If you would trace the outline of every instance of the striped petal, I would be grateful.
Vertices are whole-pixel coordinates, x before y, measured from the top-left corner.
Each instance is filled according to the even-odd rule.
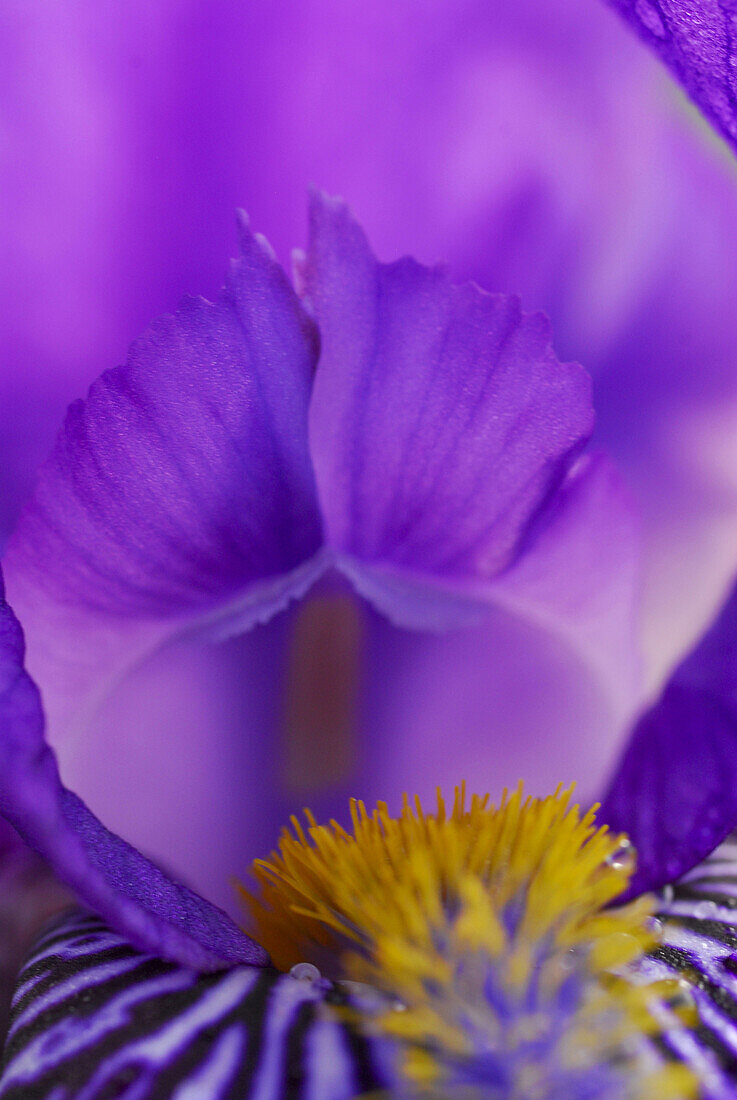
[[[732,835],[710,857],[675,884],[666,886],[661,895],[657,916],[663,927],[662,941],[645,968],[647,976],[654,979],[677,978],[684,998],[694,1004],[697,1011],[697,1025],[672,1031],[666,1036],[662,1052],[670,1060],[688,1062],[705,1084],[704,1095],[711,1100],[732,1100],[737,1094],[737,836]]]
[[[73,910],[48,929],[37,942],[18,978],[0,1086],[1,1100],[92,1100],[101,1096],[170,1097],[180,1100],[243,1100],[248,1096],[264,1100],[348,1100],[377,1086],[370,1050],[330,1005],[335,996],[330,982],[301,980],[274,970],[240,967],[223,974],[203,975],[138,953],[94,916]]]

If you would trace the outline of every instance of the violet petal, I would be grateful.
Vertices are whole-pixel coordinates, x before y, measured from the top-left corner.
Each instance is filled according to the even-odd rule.
[[[315,330],[266,244],[242,220],[240,258],[232,264],[224,291],[213,305],[203,299],[186,299],[175,315],[159,318],[132,347],[127,364],[100,376],[85,400],[72,405],[50,461],[9,545],[5,567],[7,590],[27,634],[29,670],[41,687],[52,734],[84,723],[99,691],[105,691],[129,665],[173,634],[196,627],[216,636],[245,629],[267,618],[310,583],[319,568],[321,530],[307,441],[307,405],[317,351]]]
[[[342,202],[315,195],[312,202],[310,251],[299,272],[321,331],[321,350],[310,413],[311,446],[328,543],[357,589],[397,625],[426,631],[481,625],[501,603],[561,637],[592,664],[607,693],[631,705],[636,666],[633,629],[636,540],[628,506],[616,476],[601,459],[576,465],[593,423],[590,382],[580,365],[559,363],[552,352],[550,326],[543,314],[524,314],[516,297],[487,294],[472,284],[454,287],[442,269],[429,269],[407,258],[390,265],[377,263],[363,233]]]
[[[236,927],[227,915],[185,887],[174,882],[137,851],[107,830],[76,796],[62,787],[54,753],[45,741],[44,717],[38,690],[23,666],[24,649],[22,632],[0,589],[0,809],[31,847],[40,853],[62,880],[140,948],[197,968],[214,969],[241,961],[263,966],[268,960],[265,952]]]
[[[730,0],[608,0],[668,67],[706,117],[733,147],[737,149],[737,47],[735,43],[735,10]]]
[[[733,589],[714,624],[669,678],[658,700],[640,717],[618,765],[601,810],[601,819],[616,829],[626,831],[637,849],[638,863],[630,891],[631,895],[674,881],[707,856],[737,824],[737,588]]]
[[[578,364],[559,365],[552,351],[550,326],[543,314],[524,315],[516,297],[486,294],[472,284],[454,287],[443,270],[426,268],[407,257],[387,266],[376,262],[364,234],[342,203],[317,195],[312,200],[310,250],[305,271],[306,290],[321,331],[321,351],[310,413],[311,447],[328,541],[334,549],[367,562],[387,563],[448,579],[490,579],[515,561],[530,521],[564,478],[574,456],[583,446],[594,424],[589,378]]]

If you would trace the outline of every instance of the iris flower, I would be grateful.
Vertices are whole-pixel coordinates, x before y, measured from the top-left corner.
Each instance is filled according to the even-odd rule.
[[[84,728],[95,700],[90,696],[100,685],[97,672],[101,667],[113,678],[129,663],[139,657],[141,652],[168,636],[168,628],[174,624],[174,630],[206,627],[211,635],[213,623],[203,623],[197,614],[208,601],[204,596],[199,604],[200,593],[193,594],[189,585],[194,575],[185,571],[184,579],[187,590],[184,601],[188,615],[178,616],[183,604],[177,603],[182,596],[183,573],[174,569],[167,579],[163,600],[161,591],[152,592],[145,582],[141,587],[141,574],[123,568],[131,561],[122,560],[123,569],[119,569],[121,561],[113,556],[108,563],[109,573],[105,575],[106,562],[89,555],[90,544],[86,542],[80,557],[75,560],[75,553],[68,555],[68,546],[64,546],[64,558],[55,557],[54,550],[65,543],[65,531],[54,527],[53,517],[56,507],[61,514],[68,486],[65,482],[65,474],[72,474],[68,481],[74,481],[72,495],[84,500],[83,509],[92,503],[85,490],[100,472],[93,476],[84,461],[79,462],[79,454],[85,450],[84,444],[80,451],[76,449],[81,440],[75,432],[74,412],[69,421],[70,436],[62,439],[56,457],[46,471],[34,505],[27,512],[9,559],[10,588],[19,595],[13,597],[29,627],[31,666],[41,683],[44,694],[48,697],[53,738],[61,743],[68,730],[76,731]],[[659,883],[692,866],[708,852],[734,821],[730,790],[733,785],[728,767],[729,755],[725,748],[731,729],[731,694],[733,690],[730,679],[731,639],[731,622],[734,618],[733,600],[727,603],[725,610],[712,631],[695,651],[675,672],[660,700],[640,721],[605,802],[604,816],[618,827],[625,827],[635,840],[640,858],[638,873],[629,891],[637,892],[644,887]],[[199,948],[204,944],[222,955],[224,943],[235,944],[234,952],[244,949],[242,938],[232,939],[233,930],[221,917],[192,895],[175,887],[149,864],[108,834],[103,829],[73,795],[58,788],[55,781],[54,762],[44,749],[40,738],[43,722],[33,684],[21,670],[21,644],[17,626],[9,613],[2,619],[7,637],[7,676],[8,684],[3,696],[3,703],[7,708],[9,740],[5,744],[9,751],[7,772],[3,800],[9,814],[30,838],[49,855],[74,883],[81,894],[103,911],[114,908],[120,909],[113,917],[140,945],[167,952],[172,958],[177,957],[184,941],[186,950],[190,949],[187,939],[198,939],[202,924],[208,926],[205,938],[199,937]],[[604,639],[604,661],[601,653],[587,645],[585,627],[589,616],[583,616],[583,647],[581,643],[581,616],[565,616],[566,599],[570,599],[570,593],[550,592],[550,585],[543,582],[555,572],[549,568],[554,558],[553,547],[570,559],[571,547],[580,548],[596,544],[601,548],[601,542],[594,537],[596,529],[591,512],[584,516],[581,528],[576,528],[572,539],[559,538],[560,532],[555,526],[555,519],[565,518],[571,499],[575,499],[575,490],[589,478],[592,484],[596,470],[604,485],[608,481],[600,472],[608,473],[605,460],[594,458],[576,461],[576,449],[582,445],[586,432],[580,425],[574,439],[568,439],[569,447],[560,451],[556,461],[549,462],[548,469],[544,469],[544,461],[536,472],[537,494],[532,493],[532,502],[526,513],[519,520],[517,527],[513,524],[514,537],[510,539],[511,545],[506,548],[508,556],[505,560],[504,553],[486,574],[482,568],[482,584],[478,583],[478,577],[472,571],[455,573],[450,569],[453,585],[448,585],[448,575],[443,576],[440,584],[427,568],[424,575],[408,575],[402,568],[395,569],[395,562],[389,570],[384,569],[386,562],[379,557],[373,561],[369,552],[364,559],[365,545],[359,539],[359,548],[363,553],[355,554],[355,546],[349,542],[342,544],[340,538],[336,540],[341,550],[336,557],[329,553],[329,562],[311,562],[317,567],[321,564],[339,565],[341,573],[359,589],[363,583],[363,594],[371,597],[381,613],[390,610],[387,595],[387,572],[390,582],[399,581],[390,588],[390,606],[403,627],[426,628],[430,625],[437,629],[470,628],[471,618],[464,617],[478,612],[478,603],[481,595],[496,608],[505,603],[505,596],[510,590],[515,598],[506,606],[519,615],[523,615],[542,623],[585,653],[594,671],[605,674],[619,671],[619,661],[613,659],[620,649],[611,640],[620,641],[623,636],[623,620],[626,616],[613,617],[614,630],[606,629],[608,608],[598,607],[592,636],[600,643]],[[255,604],[250,597],[237,608],[228,608],[246,617],[228,621],[228,629],[249,626],[252,613],[256,618],[270,613],[277,607],[280,599],[292,595],[300,596],[301,584],[314,581],[309,572],[305,574],[293,571],[288,580],[296,585],[286,584],[279,590],[279,585],[267,585],[258,592]],[[713,957],[707,953],[697,988],[705,995],[699,1003],[703,1021],[708,1019],[708,1013],[713,1011],[713,1004],[729,1016],[728,984],[730,971],[727,958]],[[681,967],[691,978],[694,974],[699,952],[703,949],[703,936],[723,937],[725,944],[729,944],[729,929],[725,924],[714,921],[710,924],[702,915],[690,916],[681,912],[676,915],[696,922],[696,930],[701,936],[700,946],[690,945],[691,954],[681,945],[662,947],[660,961],[664,966],[678,966],[675,960],[679,957]],[[129,586],[125,598],[133,596],[133,602],[127,605],[127,615],[132,607],[151,629],[151,635],[144,629],[138,634],[139,622],[129,636],[122,639],[115,624],[111,630],[106,627],[98,630],[102,620],[112,613],[113,620],[123,605],[112,608],[109,602],[111,589],[120,595],[120,587]],[[225,1081],[233,1063],[232,1045],[236,1040],[226,1032],[218,1046],[215,1064],[199,1065],[196,1072],[209,1076],[208,1081],[215,1080],[218,1072]],[[687,760],[692,743],[695,722],[704,736],[704,787],[694,791],[691,775],[687,771]],[[318,594],[321,612],[329,606],[331,615],[338,600],[339,614],[330,620],[332,627],[345,625],[345,619],[350,619],[350,614],[345,614],[344,592],[335,586],[334,577],[326,583],[331,586]],[[93,528],[101,526],[110,529],[110,517],[124,514],[124,502],[119,514],[116,510],[119,502],[108,500],[101,508],[91,507],[89,511],[87,533]],[[327,331],[330,327],[320,315],[320,295],[313,286],[310,290],[310,264],[307,269],[305,302],[317,320],[324,351]],[[180,923],[197,913],[200,921],[195,921],[195,936],[177,937],[176,933],[172,935],[166,919],[171,916],[176,911]],[[286,990],[286,999],[297,998],[294,982],[276,978],[271,971],[264,971],[265,986],[272,981],[275,989]],[[143,508],[140,526],[148,535],[162,529],[156,525],[167,518],[155,515],[155,502],[148,515]],[[54,616],[54,629],[46,641],[41,641],[41,631],[34,628],[34,617],[37,625],[49,610],[59,613]],[[108,425],[110,431],[108,442],[112,449],[116,444],[123,448],[127,441],[120,431],[122,421],[113,418]],[[39,950],[46,959],[55,958],[54,949],[64,942],[64,934],[57,931]],[[309,508],[308,515],[301,517],[289,517],[283,529],[298,527],[309,545]],[[616,560],[609,559],[598,563],[602,568],[607,584],[624,574],[615,567],[622,562]],[[303,640],[312,640],[316,635],[316,626],[320,626],[320,615],[317,619],[308,619],[306,633],[302,636],[303,646],[296,645],[297,658],[307,650]],[[311,713],[304,692],[295,687],[298,704],[294,713],[303,718]],[[207,570],[208,560],[207,556],[208,544],[195,544],[200,561],[186,563]],[[325,991],[323,986],[312,984],[308,993],[304,991],[298,995],[307,1002],[314,1002]],[[652,793],[657,780],[663,784],[663,802],[658,807],[658,814],[654,813]],[[67,665],[67,672],[80,678],[73,684],[58,675],[59,660],[62,656]],[[431,623],[412,618],[412,597],[418,597],[415,609],[421,604],[423,615],[430,615]],[[725,1049],[724,1036],[715,1035],[713,1028],[708,1041],[714,1049],[722,1042],[719,1053],[725,1060]],[[604,498],[607,505],[620,496],[614,487],[616,483],[613,474],[608,484],[609,491]],[[154,629],[152,611],[167,618],[168,622],[161,633]],[[64,697],[71,695],[74,706],[84,705],[80,716],[76,711],[71,718]],[[320,480],[316,450],[310,450],[310,457],[317,476],[317,495],[320,496]],[[93,944],[97,926],[88,923],[84,930],[88,944]],[[173,982],[193,982],[194,978],[185,971],[176,971]],[[340,1090],[351,1075],[347,1068],[335,1087],[335,1095],[344,1095]],[[666,776],[662,774],[662,760],[664,756],[673,757],[673,767]],[[27,975],[27,990],[37,986],[38,969]],[[252,242],[246,245],[243,259],[248,267],[248,257],[255,255]],[[713,1066],[708,1071],[713,1077],[709,1088],[718,1086],[718,1069]],[[519,324],[529,333],[528,325],[535,331],[535,322],[519,317]],[[129,550],[135,555],[140,553],[142,548],[138,539],[134,538]],[[621,684],[620,675],[614,675],[614,692],[610,684],[606,685],[610,696],[616,694],[617,684]],[[113,953],[125,954],[129,949],[119,942],[112,945]],[[144,493],[135,500],[151,508],[152,498]],[[351,670],[346,674],[343,668],[340,682],[343,686],[352,682]],[[76,426],[80,431],[87,428],[87,423],[77,407],[76,415],[81,417]],[[231,579],[240,583],[245,578],[238,572],[243,564],[242,558]],[[251,972],[244,977],[245,971],[235,971],[246,984],[254,979]],[[152,910],[159,915],[165,915],[161,926],[151,920]],[[374,587],[367,587],[365,578],[362,573],[367,560],[369,566],[366,570]],[[41,781],[36,784],[33,763],[40,764]],[[97,386],[97,395],[102,394],[102,403],[105,403],[106,384]],[[81,587],[87,587],[90,581],[100,582],[91,584],[83,599],[78,599]],[[323,1091],[317,1095],[326,1095],[329,1087],[323,1081],[315,1087]],[[518,600],[519,590],[515,591],[515,584],[522,576],[522,598]],[[627,549],[626,535],[621,541],[617,538],[617,549]],[[667,749],[658,756],[652,746],[667,745]],[[244,546],[235,542],[233,548],[237,559]],[[430,581],[429,588],[432,598],[428,598],[428,587],[417,587],[418,580],[424,584],[428,583],[428,572]],[[221,568],[229,562],[218,552],[218,564]],[[67,958],[74,956],[74,947],[78,947],[80,941],[77,936]],[[659,761],[656,778],[652,779],[653,761]],[[79,836],[75,837],[69,830],[70,824],[78,827]],[[43,958],[39,956],[32,961],[32,966],[41,964],[43,973]],[[711,967],[718,967],[719,981],[715,982]],[[130,1067],[124,1066],[121,1081],[131,1072]],[[356,570],[352,557],[359,557],[361,568]],[[333,1042],[336,1035],[329,1036],[330,1029],[326,1029],[327,1043]],[[168,550],[172,550],[172,539],[163,538]],[[86,661],[95,661],[95,668],[83,668]],[[202,1076],[199,1081],[200,1088],[207,1087],[206,1077]],[[255,953],[254,959],[260,956],[255,947],[249,945],[248,949]],[[150,458],[154,467],[156,451],[152,448]],[[228,537],[228,532],[218,529],[216,535]],[[325,771],[321,771],[319,785],[324,785]],[[88,408],[95,405],[95,395],[91,395]],[[298,547],[295,557],[299,559],[304,547]],[[566,377],[565,367],[560,374],[552,373],[559,378]],[[278,442],[278,431],[275,439],[269,440],[274,448]],[[187,402],[186,386],[180,398]],[[318,253],[317,236],[312,258]],[[164,978],[170,978],[175,971],[169,969]],[[717,907],[720,902],[712,900],[706,903]],[[145,360],[145,343],[139,349]],[[132,893],[132,898],[121,898],[121,894]],[[166,902],[174,904],[174,910],[168,910]],[[212,979],[216,984],[213,988],[219,989],[219,979]],[[123,393],[117,395],[123,402],[127,395]],[[205,585],[207,596],[212,596],[212,591]],[[697,887],[689,888],[683,889],[698,893]],[[49,525],[44,532],[45,521],[52,519]],[[118,374],[118,382],[125,375],[124,371]],[[340,726],[331,715],[335,729]],[[320,283],[312,273],[312,283]],[[621,511],[625,527],[625,507]],[[289,499],[300,500],[300,493]],[[79,652],[72,651],[79,641]],[[314,274],[317,266],[313,262],[311,270]],[[566,489],[574,491],[570,496],[566,496]],[[327,1065],[323,1057],[318,1066]],[[38,794],[38,798],[32,798],[30,791]],[[349,623],[348,637],[355,637],[351,632]],[[169,940],[168,949],[164,943],[164,937]],[[43,561],[44,546],[48,557]],[[497,306],[502,307],[502,300],[497,299]],[[35,541],[39,531],[44,536]],[[274,498],[266,493],[264,500]],[[186,500],[180,499],[178,503],[186,505]],[[326,514],[321,514],[323,522],[327,520]],[[194,611],[190,601],[198,605]],[[638,11],[641,16],[642,5],[638,5]],[[285,331],[279,328],[279,338]],[[109,396],[114,396],[114,384]],[[80,532],[86,533],[84,523]],[[289,1037],[294,1038],[293,1032],[289,1030]],[[254,580],[250,573],[246,580]],[[621,591],[628,591],[626,583]],[[198,959],[189,959],[202,962],[201,954]],[[305,327],[312,330],[309,321]],[[728,879],[725,888],[728,897]],[[192,1046],[193,1057],[197,1047]],[[319,501],[323,505],[324,493]],[[376,571],[380,583],[376,584]],[[65,641],[68,649],[63,653]],[[298,641],[300,631],[295,631]],[[156,909],[163,902],[163,909]],[[189,308],[197,312],[197,306]],[[60,496],[54,500],[57,490]],[[164,535],[172,535],[170,529]],[[575,619],[571,630],[571,618]],[[371,768],[365,773],[371,776]],[[144,552],[151,547],[143,546]],[[711,909],[712,917],[717,910]],[[265,1052],[270,1048],[266,1042]],[[329,542],[332,551],[336,548]],[[103,949],[111,947],[109,942]],[[186,445],[186,435],[182,441]],[[103,683],[106,688],[111,683]],[[587,543],[586,537],[593,540]],[[39,556],[33,561],[36,552]],[[295,668],[300,667],[298,660]],[[76,929],[72,926],[73,936]],[[196,1080],[193,1088],[198,1087]],[[397,605],[401,614],[397,614]],[[305,727],[309,729],[309,721]],[[145,938],[153,935],[153,939]]]
[[[343,203],[314,196],[308,254],[295,257],[296,291],[266,245],[241,219],[241,251],[216,302],[190,298],[133,344],[127,364],[101,376],[85,401],[74,404],[5,555],[6,592],[25,625],[29,651],[9,604],[3,604],[1,804],[4,814],[77,896],[125,939],[86,917],[69,919],[41,941],[17,989],[2,1096],[46,1087],[68,1055],[77,1096],[121,1086],[160,1091],[172,1041],[183,1057],[170,1072],[181,1090],[220,1080],[224,1092],[275,1095],[289,1083],[288,1045],[302,1029],[321,1050],[294,1086],[322,1098],[385,1084],[412,1094],[450,1073],[448,1088],[499,1087],[520,1068],[492,1058],[484,1026],[472,1051],[447,1049],[420,1002],[413,1007],[411,972],[391,966],[383,926],[371,932],[361,966],[345,973],[371,980],[349,987],[315,975],[313,959],[339,957],[350,929],[361,936],[402,887],[401,873],[355,913],[340,894],[343,833],[311,833],[325,868],[309,874],[307,897],[339,930],[337,945],[295,934],[290,859],[310,841],[282,839],[282,855],[272,856],[250,936],[219,909],[166,872],[110,830],[61,780],[51,743],[91,743],[91,716],[102,692],[153,648],[192,631],[211,639],[252,629],[294,601],[295,668],[320,644],[330,678],[318,688],[342,707],[314,712],[323,698],[295,681],[288,721],[299,734],[313,737],[303,758],[336,754],[356,669],[324,649],[325,616],[344,657],[360,600],[416,640],[471,632],[499,612],[537,623],[610,680],[631,674],[631,522],[620,483],[606,457],[584,450],[592,422],[589,381],[581,367],[554,358],[546,318],[523,313],[516,299],[450,283],[447,274],[407,259],[380,265]],[[660,700],[638,720],[603,802],[602,819],[624,835],[608,839],[558,797],[522,809],[514,798],[496,816],[478,801],[453,813],[461,843],[469,821],[492,831],[507,813],[523,870],[501,850],[500,869],[517,867],[497,915],[525,958],[540,952],[541,973],[562,966],[561,946],[583,944],[583,970],[549,988],[527,972],[522,995],[531,1020],[545,1019],[543,1050],[513,1008],[509,1022],[526,1033],[524,1062],[560,1075],[559,1093],[595,1095],[629,1048],[625,1038],[579,1064],[561,1053],[587,1027],[590,987],[621,990],[593,1029],[602,1036],[615,1017],[625,1036],[645,1032],[644,1011],[669,1057],[690,1068],[658,1078],[658,1088],[688,1088],[689,1074],[719,1084],[726,1060],[711,1049],[721,1034],[695,973],[707,974],[711,957],[704,947],[681,963],[712,1039],[678,1014],[673,985],[651,998],[618,971],[636,960],[638,973],[677,971],[678,930],[687,916],[711,940],[735,935],[726,922],[672,910],[673,936],[659,947],[644,909],[620,904],[682,877],[709,856],[737,822],[733,740],[735,595],[708,634],[673,674]],[[430,939],[439,966],[467,968],[469,950],[489,971],[453,1028],[521,989],[494,943],[478,940],[488,860],[474,878],[444,862],[456,848],[404,808],[410,839],[392,863],[430,891],[418,919],[442,918]],[[533,897],[549,898],[548,875],[567,883],[583,908],[565,934]],[[394,769],[394,787],[413,778],[400,764],[403,729],[389,729],[375,757],[379,784]],[[167,1025],[157,1043],[130,1023],[129,1008],[160,998]],[[76,1025],[63,991],[83,982],[97,1008]],[[254,1013],[266,1029],[258,1065],[243,1061],[247,1030],[255,1035]],[[265,943],[286,968],[288,943],[306,956],[292,975],[273,972]],[[386,997],[408,1010],[409,1031],[386,1021]],[[191,1026],[197,1037],[211,1008],[210,1046],[175,1040]],[[337,814],[341,787],[330,758],[322,774]],[[610,1086],[646,1089],[651,1066]],[[122,1052],[101,1062],[89,1054],[107,1037]],[[722,980],[716,1004],[729,1014],[729,979]],[[229,976],[196,979],[193,972],[234,967]],[[371,754],[360,760],[363,782],[372,783]],[[288,881],[281,904],[267,878]],[[561,856],[551,870],[540,856],[548,848]],[[167,752],[177,755],[176,730],[166,731]],[[455,752],[455,732],[449,724],[445,756]],[[389,838],[394,827],[382,809],[378,819]],[[439,990],[439,1021],[451,1010]],[[359,808],[355,831],[371,829]],[[698,742],[698,784],[693,778],[695,738]],[[709,905],[731,904],[710,890]]]

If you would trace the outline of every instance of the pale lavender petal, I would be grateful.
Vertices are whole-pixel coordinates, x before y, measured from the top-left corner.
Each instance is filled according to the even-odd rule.
[[[553,501],[550,512],[541,518],[521,559],[492,586],[493,602],[540,626],[566,642],[610,698],[614,713],[622,716],[633,703],[633,687],[640,679],[639,645],[637,632],[640,591],[639,518],[627,487],[609,459],[599,452],[582,457]]]
[[[737,591],[735,587],[711,629],[671,675],[658,700],[641,716],[621,759],[602,806],[601,817],[613,827],[627,832],[636,847],[638,862],[630,893],[658,887],[677,878],[707,856],[737,824]]]
[[[133,345],[126,365],[100,376],[85,401],[72,406],[52,457],[10,543],[5,564],[7,589],[27,632],[29,670],[39,682],[53,734],[85,723],[97,700],[135,660],[173,634],[197,627],[215,637],[247,628],[271,615],[308,584],[320,567],[317,558],[321,536],[306,434],[307,403],[317,351],[315,330],[266,245],[241,222],[241,257],[232,264],[225,288],[214,305],[202,299],[187,299],[175,315],[162,317]]]
[[[44,717],[38,690],[23,667],[24,649],[22,632],[0,589],[0,809],[31,847],[38,851],[67,885],[142,948],[191,966],[213,969],[237,962],[267,963],[266,953],[239,930],[225,914],[172,879],[130,846],[107,830],[76,796],[62,786],[54,754],[45,741]]]
[[[284,699],[287,676],[285,653],[289,627],[302,602],[249,632],[212,646],[195,638],[168,645],[133,670],[104,699],[83,736],[63,738],[54,743],[63,780],[118,834],[238,920],[241,915],[231,883],[232,875],[244,876],[255,854],[269,851],[290,813],[302,806],[284,802],[280,792],[287,736]]]
[[[470,782],[477,789],[494,792],[523,780],[529,792],[543,795],[560,782],[577,781],[582,799],[595,798],[621,744],[623,712],[630,697],[624,689],[633,673],[631,630],[636,571],[629,504],[608,462],[599,458],[584,463],[565,495],[558,515],[540,535],[552,545],[531,550],[519,567],[500,580],[487,620],[458,629],[432,633],[402,629],[378,614],[365,615],[359,753],[355,789],[369,800],[382,797],[398,808],[403,790],[431,798],[436,785]],[[598,550],[564,534],[566,525],[596,526],[603,533]],[[614,667],[622,674],[619,682],[611,675]],[[568,570],[561,565],[569,552]]]
[[[737,146],[737,46],[734,41],[737,30],[737,13],[731,0],[608,0],[670,69],[708,119],[733,147]]]
[[[73,911],[39,938],[18,979],[10,1031],[0,1083],[1,1100],[32,1099],[52,1096],[57,1100],[89,1100],[104,1095],[119,1095],[123,1086],[131,1097],[167,1096],[180,1100],[240,1100],[244,1097],[302,1097],[306,1100],[346,1100],[372,1091],[378,1084],[370,1048],[331,1003],[337,1000],[335,988],[328,981],[303,981],[271,969],[239,967],[221,975],[201,975],[136,952],[96,918]]]
[[[453,287],[443,270],[425,268],[407,258],[389,266],[377,263],[363,234],[342,203],[317,196],[313,199],[311,250],[299,273],[321,329],[321,352],[310,415],[311,444],[328,542],[357,589],[397,625],[430,631],[483,624],[500,603],[564,639],[593,666],[596,676],[619,707],[630,705],[637,673],[633,627],[637,545],[629,505],[614,473],[603,460],[575,462],[592,426],[589,379],[578,365],[561,365],[552,353],[550,327],[543,315],[525,315],[514,297],[486,294],[474,286]]]

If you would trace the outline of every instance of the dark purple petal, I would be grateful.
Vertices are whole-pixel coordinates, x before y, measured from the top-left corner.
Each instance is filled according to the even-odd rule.
[[[0,590],[0,809],[27,842],[46,859],[61,879],[74,889],[80,897],[141,948],[191,966],[209,970],[242,961],[262,966],[268,961],[264,951],[243,934],[224,913],[189,890],[169,879],[161,870],[105,828],[74,794],[62,787],[54,753],[45,742],[44,719],[39,693],[23,666],[23,635]]]
[[[39,938],[18,980],[0,1087],[1,1100],[41,1100],[52,1095],[57,1100],[74,1100],[105,1096],[201,1098],[205,1100],[242,1100],[246,1097],[312,1097],[316,1100],[346,1100],[377,1088],[370,1049],[329,1003],[337,996],[330,981],[304,981],[271,969],[238,967],[225,974],[203,976],[137,952],[95,918],[73,911]]]
[[[486,294],[474,285],[453,286],[444,270],[424,268],[409,257],[387,266],[376,262],[363,233],[342,203],[317,196],[312,202],[310,250],[303,277],[321,331],[321,352],[310,415],[311,446],[328,541],[335,550],[365,562],[388,564],[449,580],[491,580],[517,559],[534,517],[558,487],[593,426],[589,378],[577,364],[559,365],[552,351],[550,325],[542,314],[524,315],[516,297]]]
[[[25,625],[30,670],[42,688],[51,730],[65,729],[94,704],[89,693],[107,689],[126,666],[166,637],[196,625],[217,636],[244,629],[268,617],[313,578],[321,534],[307,441],[307,405],[317,351],[315,330],[264,241],[251,234],[244,219],[241,225],[241,256],[231,267],[225,288],[214,304],[195,298],[186,300],[175,315],[159,318],[132,347],[127,364],[100,376],[86,399],[71,406],[56,447],[10,544],[5,569],[9,597]]]
[[[737,29],[737,11],[732,0],[608,0],[670,69],[704,114],[733,147],[737,147],[737,47],[735,40]]]
[[[674,881],[707,856],[737,824],[737,588],[733,589],[715,623],[694,649],[676,669],[665,686],[659,699],[638,721],[602,804],[601,818],[614,828],[628,832],[637,850],[638,864],[629,893],[636,893]]]

